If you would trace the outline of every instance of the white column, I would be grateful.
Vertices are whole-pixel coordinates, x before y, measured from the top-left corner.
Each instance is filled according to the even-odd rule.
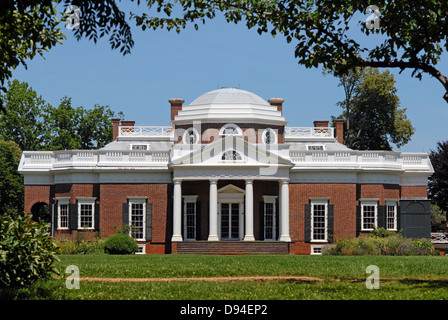
[[[217,241],[219,240],[218,235],[218,226],[217,203],[217,180],[213,179],[214,180],[210,180],[209,201],[209,232],[208,241]]]
[[[181,180],[174,180],[173,201],[173,233],[171,241],[183,241],[182,236],[181,228],[182,222],[182,199]]]
[[[253,241],[255,240],[254,235],[254,224],[253,201],[253,180],[246,180],[245,191],[245,233],[244,240],[247,241]]]
[[[280,199],[279,203],[280,203],[280,229],[280,236],[279,241],[285,241],[290,242],[291,240],[289,232],[289,181],[283,179],[280,183],[280,188],[279,193]]]

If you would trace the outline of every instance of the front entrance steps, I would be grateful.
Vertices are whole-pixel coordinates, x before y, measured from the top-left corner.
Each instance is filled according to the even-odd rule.
[[[182,254],[197,254],[220,255],[238,255],[261,254],[289,254],[289,242],[271,241],[184,241],[182,242],[177,242],[177,253]]]

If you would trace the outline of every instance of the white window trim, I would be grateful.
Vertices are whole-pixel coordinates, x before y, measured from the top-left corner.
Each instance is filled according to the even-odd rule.
[[[272,141],[268,144],[267,145],[277,144],[278,142],[278,136],[276,130],[275,130],[271,128],[265,128],[262,134],[262,143],[265,144],[266,144],[266,137],[265,135],[268,130],[270,130],[271,134],[271,139],[273,139],[273,141]]]
[[[244,163],[245,161],[244,155],[240,152],[234,149],[229,149],[221,153],[219,158],[218,162],[227,163]],[[235,152],[242,158],[239,160],[224,160],[222,159],[223,155],[227,153],[228,152]]]
[[[70,205],[69,201],[70,199],[69,197],[65,197],[63,198],[56,198],[56,199],[58,203],[57,209],[58,214],[57,229],[60,230],[67,230],[69,229],[70,213]],[[61,227],[61,210],[60,206],[62,205],[67,205],[67,227]]]
[[[326,199],[311,199],[311,242],[320,243],[327,243],[328,241],[328,200]],[[316,205],[324,205],[325,207],[325,228],[324,239],[314,239],[314,225],[313,221],[314,217],[314,206]]]
[[[77,198],[78,206],[78,230],[91,230],[95,229],[95,202],[96,198],[84,197],[80,197],[82,198]],[[81,205],[91,205],[92,207],[92,226],[90,227],[82,227],[81,224]]]
[[[241,128],[235,124],[230,123],[225,125],[220,129],[219,134],[221,136],[242,136],[243,133]],[[224,133],[225,129],[229,128],[230,127],[234,127],[237,131],[237,133],[235,134],[226,134]]]
[[[378,224],[378,200],[361,200],[361,231],[372,231],[375,229],[371,228],[364,228],[364,206],[373,206],[375,207],[374,212],[374,228],[377,228]]]
[[[193,238],[187,238],[187,226],[186,221],[187,221],[186,217],[187,211],[187,203],[193,203],[195,204],[194,209],[195,220],[194,227],[194,231],[195,237],[197,232],[196,228],[197,214],[197,200],[198,196],[196,195],[192,195],[188,196],[183,196],[184,204],[183,213],[184,217],[184,226],[183,230],[184,240],[187,241],[192,241],[196,240],[196,236],[193,240]]]
[[[200,135],[196,128],[192,127],[186,129],[182,137],[183,144],[191,145],[198,144],[200,140]],[[195,137],[195,141],[193,143],[189,143],[188,139],[189,135],[189,131],[193,131]]]
[[[309,254],[314,255],[323,255],[324,247],[326,246],[322,245],[311,245],[311,253]]]
[[[266,204],[270,202],[273,206],[273,233],[272,231],[273,238],[266,238],[266,218],[263,219],[264,223],[263,229],[264,231],[264,240],[270,241],[272,240],[276,240],[278,235],[276,233],[276,218],[278,213],[276,209],[276,201],[278,197],[279,196],[269,196],[263,195],[264,204],[263,213],[265,218],[266,215]]]
[[[137,244],[139,249],[135,254],[146,254],[146,244]],[[141,252],[138,251],[141,249]]]
[[[398,217],[397,216],[398,210],[397,200],[386,200],[386,229],[392,231],[398,231],[397,224]],[[388,228],[388,208],[389,206],[393,206],[394,208],[394,228],[392,229]]]
[[[128,210],[129,226],[133,227],[132,226],[132,204],[143,204],[142,212],[143,216],[143,228],[142,232],[143,236],[142,238],[135,238],[136,241],[145,241],[146,239],[146,208],[147,198],[129,197],[128,200],[128,204],[129,208]],[[132,238],[132,230],[129,230],[129,234]]]

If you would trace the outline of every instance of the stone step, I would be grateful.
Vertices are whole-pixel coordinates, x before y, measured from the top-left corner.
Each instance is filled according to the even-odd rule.
[[[204,254],[227,255],[261,254],[289,254],[289,245],[287,242],[251,241],[193,241],[191,242],[186,241],[177,243],[177,253],[182,254]]]

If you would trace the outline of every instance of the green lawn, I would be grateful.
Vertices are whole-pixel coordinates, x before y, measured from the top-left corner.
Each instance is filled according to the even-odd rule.
[[[243,300],[257,299],[302,300],[339,300],[428,299],[433,300],[448,299],[448,257],[436,256],[300,256],[293,255],[277,256],[212,256],[190,255],[144,255],[116,256],[101,254],[69,255],[61,256],[57,266],[61,274],[59,278],[37,284],[33,289],[32,299],[68,299],[99,300],[119,299],[146,300],[197,299],[226,300],[230,299]],[[286,280],[207,282],[202,281],[148,282],[80,282],[80,289],[67,289],[65,285],[66,278],[65,269],[68,265],[75,265],[79,268],[81,277],[110,278],[159,278],[258,276],[305,276],[323,278],[323,281],[296,281]],[[380,288],[369,290],[365,287],[368,275],[365,268],[370,265],[378,266],[380,273]]]

